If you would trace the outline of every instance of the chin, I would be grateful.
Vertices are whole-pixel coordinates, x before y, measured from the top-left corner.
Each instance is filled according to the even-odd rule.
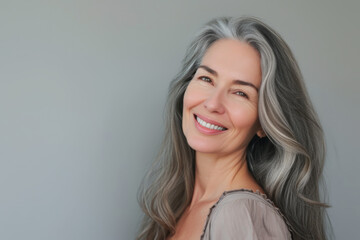
[[[189,145],[193,150],[197,152],[208,153],[212,153],[219,152],[218,147],[219,149],[219,145],[214,143],[210,143],[209,141],[204,141],[206,140],[200,139],[188,138],[187,141]]]

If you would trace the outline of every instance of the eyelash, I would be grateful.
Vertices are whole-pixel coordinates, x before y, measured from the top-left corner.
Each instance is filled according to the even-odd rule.
[[[240,91],[236,91],[235,94],[241,96],[242,96],[248,99],[248,97],[246,93]],[[236,94],[239,93],[241,94]]]
[[[199,79],[203,81],[211,83],[213,81],[208,77],[204,76],[200,76]],[[207,80],[204,80],[205,79]]]
[[[208,77],[204,76],[200,76],[199,78],[200,80],[205,82],[212,83],[212,80]],[[240,91],[236,91],[235,94],[246,98],[249,99],[248,95],[245,93]]]

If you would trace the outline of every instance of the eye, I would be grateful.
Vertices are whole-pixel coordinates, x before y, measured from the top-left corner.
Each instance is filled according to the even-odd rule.
[[[239,91],[236,91],[235,94],[243,97],[248,98],[247,94],[243,92]]]
[[[204,76],[200,76],[199,79],[205,82],[211,83],[213,81],[208,77]]]

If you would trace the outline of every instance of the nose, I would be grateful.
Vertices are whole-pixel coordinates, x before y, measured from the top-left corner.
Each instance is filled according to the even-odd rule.
[[[223,103],[223,99],[222,92],[218,90],[214,90],[207,98],[204,102],[204,106],[209,112],[221,114],[225,112],[225,109]]]

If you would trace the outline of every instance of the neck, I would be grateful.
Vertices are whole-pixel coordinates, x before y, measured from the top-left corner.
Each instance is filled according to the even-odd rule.
[[[200,153],[196,152],[196,158],[195,181],[193,197],[190,207],[199,202],[216,201],[224,191],[226,191],[244,188],[252,190],[259,190],[263,192],[252,176],[248,169],[247,163],[244,154],[239,154],[230,156],[220,157],[213,156],[209,154]]]

